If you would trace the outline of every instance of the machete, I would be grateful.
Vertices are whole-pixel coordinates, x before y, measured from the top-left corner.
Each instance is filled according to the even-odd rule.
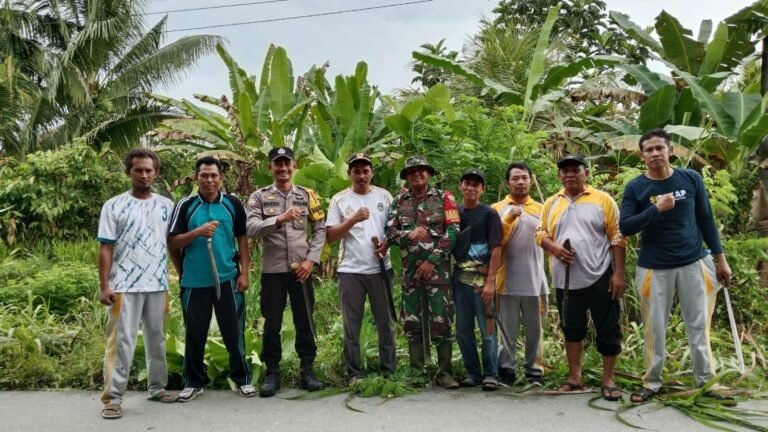
[[[494,298],[492,302],[491,309],[492,317],[496,324],[496,327],[501,336],[501,341],[502,345],[507,352],[510,356],[513,351],[509,347],[513,346],[509,337],[501,323],[497,313],[496,306],[496,294],[494,294]]]
[[[392,282],[386,269],[385,261],[383,255],[376,253],[380,269],[385,282],[385,288],[389,306],[390,318],[391,323],[397,322],[397,316],[394,303],[392,286]],[[372,242],[378,249],[379,245],[379,240],[377,236],[373,236],[371,239]]]
[[[209,261],[213,277],[214,289],[217,300],[221,299],[221,289],[218,271],[213,250],[212,238],[207,238],[207,246]]]
[[[419,297],[420,307],[419,315],[422,339],[421,337],[423,355],[425,360],[425,364],[432,364],[430,349],[430,327],[427,321],[427,315],[428,299],[426,289],[421,283],[415,283],[414,289],[416,290]],[[422,260],[416,260],[416,268],[422,264]]]
[[[567,320],[568,301],[569,297],[570,273],[570,263],[566,263],[564,289],[563,293],[562,310],[562,315],[561,320],[563,329],[565,329]],[[563,244],[563,246],[567,251],[572,252],[570,240],[566,239]]]
[[[314,340],[316,341],[317,337],[315,331],[312,314],[312,310],[309,299],[309,288],[305,280],[304,282],[301,282],[302,289],[309,326]],[[291,263],[290,266],[291,271],[295,272],[300,267],[300,263]]]
[[[734,342],[740,373],[744,374],[745,370],[745,366],[741,343],[735,320],[728,288],[725,284],[722,284],[728,316]]]

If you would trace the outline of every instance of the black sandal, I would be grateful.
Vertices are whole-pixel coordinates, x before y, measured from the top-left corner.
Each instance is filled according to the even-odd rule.
[[[648,402],[652,398],[659,394],[659,391],[655,391],[644,387],[641,387],[633,392],[630,398],[631,402],[636,403],[643,403]]]
[[[614,386],[602,386],[601,389],[602,398],[607,401],[618,401],[621,397],[621,390]],[[619,393],[616,395],[614,394]]]

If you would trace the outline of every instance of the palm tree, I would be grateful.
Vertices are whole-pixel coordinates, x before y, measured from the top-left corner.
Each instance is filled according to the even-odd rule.
[[[52,111],[51,106],[44,94],[43,87],[46,81],[46,73],[52,69],[55,52],[63,50],[66,45],[65,33],[69,31],[68,27],[76,25],[53,12],[52,5],[45,1],[6,0],[0,4],[0,63],[4,67],[0,77],[0,139],[0,146],[6,153],[24,154],[35,132],[29,126],[36,123],[43,124],[51,121]]]
[[[19,68],[26,77],[40,87],[42,96],[28,106],[17,129],[27,132],[16,136],[17,148],[23,152],[60,146],[79,136],[84,136],[86,141],[97,148],[109,142],[115,148],[134,147],[143,134],[174,114],[166,106],[150,101],[145,94],[158,88],[175,84],[202,56],[213,52],[215,45],[223,40],[217,36],[203,35],[187,36],[163,47],[162,42],[168,17],[161,19],[146,31],[144,25],[145,0],[110,0],[70,1],[63,4],[55,0],[30,2],[5,0],[0,16],[15,16],[15,21],[0,21],[4,26],[0,30],[4,32],[19,22],[46,23],[46,25],[29,25],[18,30],[19,39],[38,42],[42,57],[49,60],[31,74]],[[18,56],[11,42],[0,45],[0,60]],[[3,144],[3,149],[9,153],[10,146]]]
[[[474,35],[463,48],[463,56],[467,65],[473,70],[484,77],[490,78],[518,92],[525,88],[528,76],[529,67],[533,58],[539,34],[538,29],[524,28],[515,24],[497,24],[482,19],[478,33]],[[476,89],[478,93],[480,89]]]
[[[417,75],[412,79],[411,84],[419,84],[425,88],[430,88],[437,84],[447,81],[448,77],[442,69],[417,60],[410,63],[411,69]],[[455,60],[458,56],[458,52],[454,50],[449,51],[445,45],[445,37],[436,44],[426,43],[419,46],[425,52]]]

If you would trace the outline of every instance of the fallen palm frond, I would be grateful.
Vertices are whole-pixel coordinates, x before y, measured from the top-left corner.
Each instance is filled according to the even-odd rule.
[[[645,429],[628,421],[624,414],[631,410],[652,403],[662,407],[668,407],[676,409],[697,422],[712,428],[727,431],[736,431],[728,426],[734,426],[759,431],[768,431],[768,411],[740,408],[735,406],[734,396],[742,396],[755,397],[748,390],[729,390],[722,387],[719,383],[730,377],[738,377],[736,382],[740,382],[743,377],[741,373],[734,369],[728,369],[719,373],[704,385],[697,389],[661,394],[646,402],[638,403],[624,402],[615,410],[616,418],[622,423],[631,427]],[[593,404],[594,399],[590,401],[589,407],[604,410],[610,409]]]
[[[369,377],[354,380],[345,388],[337,387],[291,397],[285,399],[290,400],[313,400],[348,393],[344,401],[345,407],[350,410],[356,412],[362,413],[365,412],[350,405],[350,402],[356,397],[379,397],[384,399],[385,402],[399,396],[419,393],[419,389],[413,387],[412,376],[407,373],[397,373],[388,377],[377,375],[373,375]]]
[[[330,387],[323,390],[313,392],[309,392],[294,396],[286,398],[284,399],[289,400],[314,400],[323,398],[327,397],[331,397],[347,393],[347,388]]]

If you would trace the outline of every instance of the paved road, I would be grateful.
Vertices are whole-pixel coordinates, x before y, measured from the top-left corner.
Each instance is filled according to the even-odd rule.
[[[123,419],[109,421],[101,419],[99,393],[78,391],[46,392],[0,392],[0,430],[5,432],[66,431],[86,432],[91,431],[182,431],[186,432],[213,431],[283,432],[288,431],[336,432],[413,431],[423,432],[432,431],[569,431],[612,432],[633,430],[615,419],[613,412],[592,409],[586,404],[592,395],[587,394],[560,396],[506,396],[467,389],[450,391],[428,389],[418,394],[385,401],[378,398],[355,398],[349,404],[365,412],[360,413],[347,409],[344,403],[345,396],[335,396],[317,400],[295,401],[283,399],[301,393],[296,390],[284,390],[271,399],[243,399],[229,391],[209,391],[190,403],[164,404],[146,401],[144,393],[129,393],[123,403]],[[694,432],[711,430],[668,408],[660,409],[648,405],[629,411],[626,417],[639,426],[660,431]],[[749,402],[751,408],[768,409],[768,402]],[[617,405],[601,401],[601,405],[612,407]]]

